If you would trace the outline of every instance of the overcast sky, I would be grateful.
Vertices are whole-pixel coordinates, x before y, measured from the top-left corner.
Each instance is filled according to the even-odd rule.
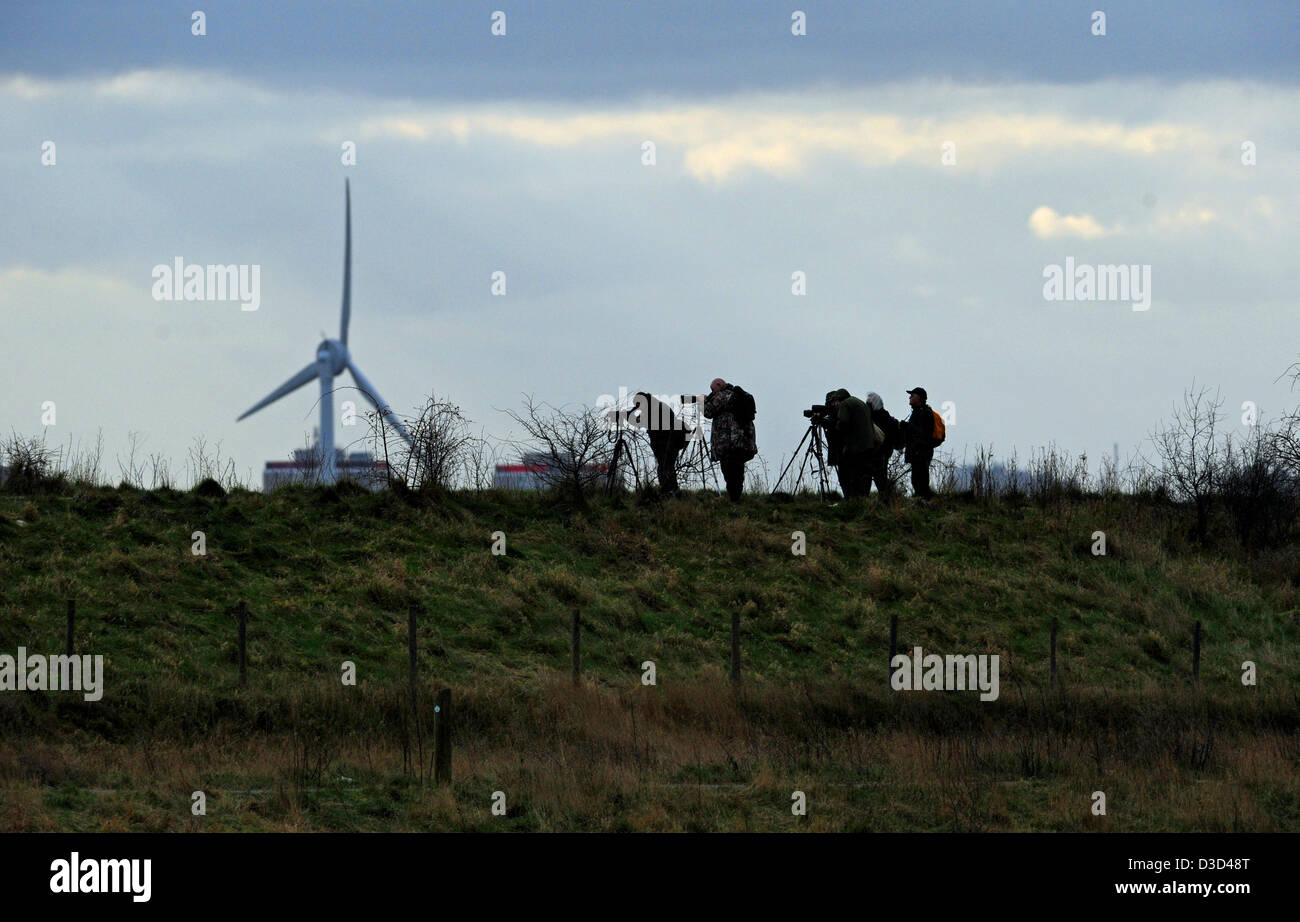
[[[896,416],[916,384],[956,407],[948,447],[958,455],[990,443],[998,454],[1049,444],[1097,455],[1136,450],[1192,381],[1219,389],[1234,428],[1246,400],[1273,416],[1300,403],[1282,373],[1299,357],[1300,3],[1130,3],[494,3],[203,3],[207,35],[191,34],[192,3],[0,3],[0,316],[7,372],[0,421],[4,433],[40,434],[43,402],[58,406],[49,442],[88,441],[103,428],[111,477],[132,430],[179,465],[196,436],[215,442],[258,484],[263,461],[285,457],[316,421],[314,384],[236,424],[234,418],[311,360],[321,335],[338,335],[345,177],[353,184],[353,308],[350,347],[359,366],[400,413],[432,392],[455,401],[487,433],[505,437],[523,392],[557,404],[589,404],[620,389],[697,393],[721,375],[757,395],[759,448],[772,464],[795,447],[804,426],[800,411],[834,388],[880,392]],[[260,265],[261,303],[155,301],[153,267],[179,258],[190,264]],[[1073,264],[1151,266],[1150,309],[1118,301],[1046,301],[1044,267]],[[806,12],[807,36],[790,34],[794,9]],[[490,35],[493,10],[506,12],[506,35]],[[506,273],[507,295],[491,295],[492,272]],[[806,296],[791,294],[793,272],[806,273]],[[1092,35],[1096,8],[1106,11],[1106,35]],[[347,141],[356,143],[356,165],[340,162]],[[643,142],[655,143],[656,164],[643,165]],[[55,164],[42,164],[44,142],[54,141]]]

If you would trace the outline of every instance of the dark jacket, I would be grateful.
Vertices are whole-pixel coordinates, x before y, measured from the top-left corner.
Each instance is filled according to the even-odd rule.
[[[913,463],[917,460],[929,460],[933,455],[934,412],[926,403],[913,408],[911,415],[900,424],[904,440],[904,457],[907,462]]]
[[[902,450],[903,446],[900,420],[895,419],[887,410],[882,408],[872,411],[872,419],[885,435],[885,447],[886,451]]]
[[[866,403],[857,397],[849,396],[839,401],[836,411],[836,442],[839,456],[852,455],[863,455],[871,453],[875,447],[875,438],[871,413]]]
[[[665,404],[646,392],[636,394],[636,407],[629,416],[629,423],[634,426],[646,429],[653,452],[658,457],[664,454],[675,455],[684,449],[687,441],[687,433],[681,420],[669,405]]]

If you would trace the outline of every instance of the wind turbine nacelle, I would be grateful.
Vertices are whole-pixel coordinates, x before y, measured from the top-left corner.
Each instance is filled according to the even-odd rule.
[[[322,341],[318,346],[316,356],[318,362],[327,362],[331,374],[336,375],[340,374],[349,361],[349,353],[346,347],[338,340],[327,339]]]

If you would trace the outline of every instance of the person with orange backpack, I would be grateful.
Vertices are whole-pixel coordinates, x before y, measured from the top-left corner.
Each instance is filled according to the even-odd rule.
[[[918,387],[907,391],[912,413],[901,425],[904,444],[904,460],[911,465],[911,479],[914,495],[927,500],[933,496],[930,486],[929,470],[935,448],[943,442],[946,435],[945,426],[940,415],[927,405],[928,394],[924,388]]]

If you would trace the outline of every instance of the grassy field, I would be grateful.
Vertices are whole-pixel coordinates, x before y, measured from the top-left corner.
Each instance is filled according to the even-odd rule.
[[[190,492],[70,487],[27,495],[0,492],[0,654],[62,652],[66,598],[77,599],[77,651],[105,656],[105,695],[98,703],[72,693],[0,693],[0,829],[9,830],[633,830],[1300,830],[1299,552],[1283,547],[1254,558],[1192,548],[1183,518],[1133,497],[977,503],[949,495],[928,507],[753,497],[734,507],[713,494],[664,503],[627,498],[565,511],[538,495],[462,493],[430,503],[401,495],[326,488],[205,496]],[[886,687],[889,616],[898,615],[900,649],[1001,656],[1001,697],[988,703],[969,692],[894,693]],[[454,784],[431,784],[433,693],[453,689]],[[407,610],[419,606],[420,688],[413,709],[407,686]],[[249,607],[249,685],[237,688],[234,603]],[[743,622],[744,683],[737,693],[726,680],[732,612]],[[568,682],[573,610],[583,617],[583,684]],[[1051,619],[1059,619],[1057,691],[1047,689]],[[1193,625],[1203,624],[1200,688],[1191,688]],[[191,815],[191,792],[206,792],[207,816]],[[1242,662],[1257,664],[1258,686],[1241,685]],[[1092,814],[1092,791],[1106,792],[1107,815]],[[793,792],[805,792],[807,816],[791,814]],[[343,662],[356,664],[357,685],[341,684]],[[1107,554],[1093,555],[1094,532],[1105,531]],[[792,554],[793,532],[806,535],[806,555]],[[194,531],[206,534],[206,555],[193,555]],[[493,533],[505,533],[506,554],[492,554]],[[642,684],[645,662],[654,662],[657,685]]]

